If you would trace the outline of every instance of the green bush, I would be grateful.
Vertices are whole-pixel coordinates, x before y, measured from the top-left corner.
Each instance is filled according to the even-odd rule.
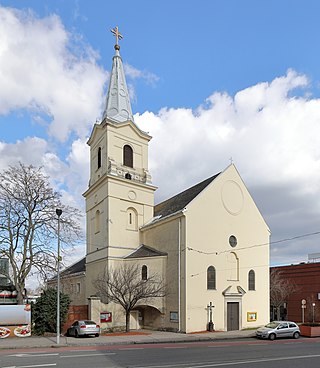
[[[43,291],[41,295],[36,302],[32,304],[32,313],[33,333],[38,335],[42,335],[47,332],[52,333],[56,333],[57,331],[56,327],[57,321],[57,290],[53,288],[49,288]],[[66,320],[70,303],[70,299],[68,295],[60,292],[60,332],[62,327]]]

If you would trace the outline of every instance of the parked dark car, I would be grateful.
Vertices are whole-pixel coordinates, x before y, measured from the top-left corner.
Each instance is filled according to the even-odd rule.
[[[291,337],[296,339],[300,337],[300,331],[299,327],[295,322],[287,321],[274,321],[269,323],[263,327],[259,328],[256,332],[256,336],[259,338],[264,338],[268,339],[273,340],[276,338],[283,337]]]
[[[72,336],[76,337],[92,335],[98,337],[100,333],[100,326],[95,323],[94,321],[88,320],[78,320],[80,321],[76,321],[68,328],[67,332],[67,336]]]

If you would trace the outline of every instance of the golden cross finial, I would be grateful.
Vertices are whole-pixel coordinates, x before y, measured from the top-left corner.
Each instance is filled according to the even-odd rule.
[[[119,46],[119,39],[120,41],[123,37],[119,31],[118,28],[118,26],[114,27],[116,28],[111,29],[111,32],[115,35],[116,39],[116,46]]]

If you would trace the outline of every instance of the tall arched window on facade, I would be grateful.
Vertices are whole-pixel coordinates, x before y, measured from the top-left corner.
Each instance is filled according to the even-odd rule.
[[[207,270],[207,288],[208,290],[212,290],[216,289],[216,271],[214,267],[213,266],[209,266]]]
[[[248,274],[248,289],[251,290],[255,290],[255,274],[254,270],[250,270]]]
[[[144,265],[142,267],[142,280],[146,280],[145,281],[147,280],[147,275],[148,277],[147,272],[147,267],[148,266]]]
[[[129,167],[133,168],[133,150],[129,145],[125,145],[123,148],[123,165]]]
[[[101,147],[98,148],[97,165],[99,169],[101,166]]]

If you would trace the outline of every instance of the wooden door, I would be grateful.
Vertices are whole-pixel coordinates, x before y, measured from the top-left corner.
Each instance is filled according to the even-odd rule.
[[[227,305],[227,330],[230,331],[235,330],[239,330],[239,303],[237,302],[228,302]]]

